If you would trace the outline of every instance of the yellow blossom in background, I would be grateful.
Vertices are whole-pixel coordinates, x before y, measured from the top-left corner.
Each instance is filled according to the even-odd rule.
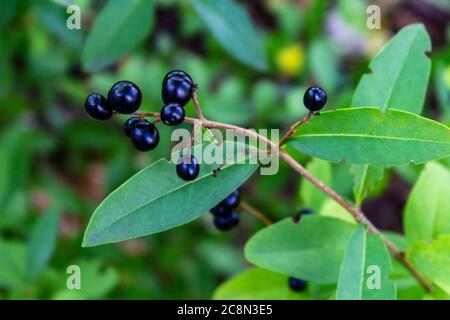
[[[276,53],[275,59],[275,63],[279,71],[284,75],[290,76],[294,76],[298,75],[304,66],[305,58],[305,53],[304,49],[302,45],[295,43],[297,44],[292,44],[282,48]]]
[[[443,73],[443,78],[445,85],[446,83],[447,88],[449,88],[450,90],[450,65],[448,65],[445,69]]]

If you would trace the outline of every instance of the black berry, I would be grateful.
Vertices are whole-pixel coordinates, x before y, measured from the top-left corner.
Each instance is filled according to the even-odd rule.
[[[179,70],[172,70],[174,71],[170,71],[166,76],[165,75],[164,82],[168,79],[177,76],[175,77],[180,77],[184,79],[184,80],[188,82],[192,85],[194,84],[192,79],[186,72]]]
[[[131,130],[130,136],[133,143],[138,150],[143,151],[148,151],[156,148],[159,143],[159,133],[155,125],[143,119],[134,124]]]
[[[183,107],[176,103],[172,103],[165,105],[162,109],[160,115],[162,122],[166,124],[167,125],[172,126],[177,125],[183,122],[185,118],[185,111]]]
[[[189,76],[175,73],[169,77],[170,73],[163,79],[162,90],[162,98],[165,104],[173,103],[177,103],[181,106],[185,106],[189,101],[192,95],[194,86]]]
[[[226,216],[214,216],[213,221],[214,224],[217,229],[222,231],[226,231],[231,229],[237,225],[238,225],[239,221],[239,216],[237,212],[236,211],[232,211],[231,213]]]
[[[179,162],[176,166],[176,170],[177,174],[182,180],[189,181],[195,180],[199,174],[200,168],[200,166],[197,159],[192,155],[187,160],[186,157],[182,157]]]
[[[220,203],[210,210],[211,213],[216,216],[226,216],[239,206],[240,198],[240,190],[238,189],[232,193],[220,202]]]
[[[123,114],[130,114],[136,111],[140,106],[142,98],[142,93],[137,85],[129,81],[120,81],[114,84],[108,93],[108,102],[111,106],[113,110]]]
[[[131,132],[133,128],[141,119],[142,118],[136,117],[131,117],[124,123],[123,128],[123,132],[129,137],[131,136]]]
[[[113,112],[106,98],[100,94],[96,93],[92,93],[86,98],[85,105],[85,109],[88,114],[92,117],[98,120],[106,120],[112,117]]]
[[[305,290],[307,287],[307,282],[303,280],[292,277],[289,277],[288,281],[290,289],[293,291],[297,292],[301,292]]]
[[[325,91],[320,87],[310,87],[305,93],[303,101],[306,108],[310,110],[311,111],[318,111],[322,109],[325,105],[327,101],[327,95]]]

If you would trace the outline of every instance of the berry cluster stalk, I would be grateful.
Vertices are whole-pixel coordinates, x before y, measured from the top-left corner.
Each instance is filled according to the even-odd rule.
[[[427,292],[430,292],[432,288],[431,284],[418,272],[400,249],[380,232],[380,231],[364,214],[360,209],[352,205],[343,198],[332,189],[310,173],[299,163],[286,152],[280,148],[300,126],[308,121],[314,116],[313,112],[310,113],[291,128],[282,139],[280,144],[276,144],[270,140],[254,131],[233,125],[207,120],[202,113],[196,92],[194,91],[192,98],[199,118],[186,117],[184,121],[185,122],[194,124],[200,122],[202,126],[209,128],[226,129],[230,129],[243,135],[255,138],[264,143],[271,149],[275,156],[279,156],[284,161],[295,171],[306,179],[339,204],[353,216],[357,222],[366,225],[369,232],[376,234],[382,239],[388,249],[395,259],[402,263],[407,270],[411,273]],[[159,118],[159,113],[155,112],[137,112],[134,114],[143,117],[152,117]],[[262,220],[263,215],[250,207],[246,206],[245,210],[252,214],[259,213],[256,215]],[[266,224],[271,221],[265,218]]]

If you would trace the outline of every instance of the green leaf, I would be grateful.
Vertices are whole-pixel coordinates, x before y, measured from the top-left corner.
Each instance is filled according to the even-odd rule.
[[[25,247],[23,243],[12,241],[8,241],[0,239],[0,287],[5,287],[11,289],[17,289],[22,288],[26,285],[25,272],[25,267],[26,251]]]
[[[321,208],[320,212],[319,210],[319,215],[339,219],[352,224],[357,224],[357,223],[354,217],[348,211],[335,201],[330,198],[325,201],[325,202]]]
[[[352,165],[351,168],[351,172],[353,175],[354,185],[353,190],[355,199],[355,203],[358,207],[367,195],[368,192],[371,191],[374,186],[379,180],[383,178],[384,172],[384,167],[379,167],[364,165]]]
[[[410,243],[414,243],[421,240],[430,241],[442,234],[450,233],[450,171],[442,165],[434,162],[429,162],[423,169],[408,199],[405,209],[404,220],[404,224],[406,236]]]
[[[327,199],[329,197],[310,182],[305,179],[302,182],[300,189],[300,195],[302,202],[305,207],[310,208],[317,212],[319,212],[321,208]],[[306,168],[309,172],[320,180],[326,185],[330,186],[332,182],[332,174],[331,165],[329,162],[319,159],[314,159],[307,164]]]
[[[377,108],[363,108],[348,108],[324,112],[315,117],[298,129],[294,137],[288,141],[290,145],[300,151],[312,156],[331,161],[345,161],[351,164],[367,164],[377,166],[392,166],[396,165],[417,164],[450,156],[450,135],[448,127],[432,120],[404,111],[391,109],[384,113]]]
[[[189,222],[195,219],[213,207],[247,180],[256,169],[258,165],[249,163],[241,164],[231,163],[224,166],[219,174],[215,178],[212,171],[219,165],[202,164],[199,176],[196,180],[187,182],[179,178],[176,174],[175,165],[162,158],[138,173],[123,184],[106,198],[95,211],[89,223],[84,237],[83,246],[91,246],[120,241],[164,231]],[[226,141],[222,146],[222,154],[220,160],[229,162],[230,155],[227,148],[235,148],[235,154],[241,153],[245,145]],[[195,154],[201,150],[201,146],[196,146]]]
[[[339,82],[339,75],[337,67],[338,63],[338,57],[330,41],[323,39],[318,39],[313,42],[310,47],[308,57],[311,70],[314,77],[317,82],[328,92],[333,92],[336,88]]]
[[[150,31],[154,21],[153,10],[153,1],[149,0],[132,0],[128,1],[118,0],[110,0],[105,6],[97,18],[93,27],[87,38],[82,54],[82,64],[84,69],[91,72],[99,70],[115,62],[136,47],[147,35]]]
[[[19,2],[19,0],[9,0],[7,1],[2,1],[2,9],[0,12],[0,31],[9,23],[11,19],[13,19],[16,13],[17,13],[17,9]]]
[[[372,61],[369,66],[372,72],[363,76],[355,92],[352,104],[354,106],[375,106],[379,107],[384,111],[391,107],[419,114],[422,109],[431,70],[431,62],[425,53],[431,51],[431,41],[423,25],[419,24],[415,24],[404,28],[394,36]]]
[[[283,300],[306,299],[311,295],[308,292],[298,293],[291,291],[288,285],[288,276],[272,272],[264,269],[254,268],[245,271],[233,277],[218,287],[214,294],[213,299],[220,300]]]
[[[35,279],[42,273],[51,257],[54,250],[58,234],[58,230],[59,213],[57,207],[51,209],[39,218],[32,230],[27,249],[27,264],[26,268],[28,277],[31,281]]]
[[[249,17],[243,8],[231,0],[191,0],[196,11],[207,26],[212,34],[221,45],[228,53],[241,62],[251,67],[261,70],[267,70],[267,59],[264,40],[256,30],[252,24]]]
[[[419,242],[408,251],[407,257],[413,264],[417,268],[420,273],[427,277],[438,286],[450,295],[450,235],[446,235],[440,237],[429,244],[424,242]]]
[[[347,244],[353,233],[355,226],[336,219],[318,216],[304,216],[297,225],[290,219],[283,220],[260,231],[253,236],[246,245],[245,250],[246,257],[249,261],[262,268],[322,284],[337,282],[339,270]]]
[[[385,299],[387,300],[396,299],[396,291],[395,286],[388,278],[392,271],[392,267],[390,261],[390,257],[380,237],[375,235],[368,236],[363,225],[359,225],[352,237],[348,245],[341,268],[337,289],[337,300],[376,300]]]

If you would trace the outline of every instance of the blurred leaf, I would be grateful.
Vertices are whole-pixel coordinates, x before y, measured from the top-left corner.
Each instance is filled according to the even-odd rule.
[[[253,26],[247,14],[244,9],[232,0],[191,0],[196,11],[203,20],[215,38],[227,52],[241,62],[251,67],[261,70],[266,70],[268,66],[264,41]]]
[[[330,41],[329,41],[324,38],[317,39],[310,45],[308,56],[309,63],[314,79],[328,92],[334,92],[338,85],[340,76],[338,72],[338,57]]]
[[[367,164],[378,166],[404,165],[413,163],[417,164],[436,159],[444,158],[450,155],[450,141],[449,128],[444,125],[408,112],[392,109],[383,113],[377,108],[348,108],[332,111],[325,111],[298,129],[295,135],[288,143],[299,151],[318,158],[335,162],[342,161],[352,164]]]
[[[354,1],[340,0],[338,2],[338,8],[340,13],[346,22],[355,28],[358,32],[364,32],[368,31],[366,23],[367,15],[366,11],[368,6],[367,0]]]
[[[247,243],[245,249],[246,258],[257,266],[298,278],[315,282],[320,284],[333,283],[337,281],[340,266],[348,243],[353,233],[355,226],[336,219],[318,216],[304,216],[297,225],[290,219],[286,219],[263,229],[254,235]]]
[[[25,274],[25,269],[26,249],[23,243],[12,241],[7,241],[0,238],[0,287],[4,287],[12,289],[19,289],[24,287],[26,283]]]
[[[19,0],[8,0],[6,1],[2,1],[2,10],[0,10],[0,32],[7,25],[14,16],[16,14],[18,5],[19,4]]]
[[[276,273],[263,269],[256,268],[247,270],[233,277],[218,287],[214,294],[213,299],[220,300],[283,300],[308,299],[310,294],[306,292],[300,294],[292,291],[289,287],[288,282],[288,276]]]
[[[420,114],[422,109],[431,69],[431,61],[424,53],[431,51],[431,41],[423,25],[419,24],[415,24],[404,28],[390,40],[387,44],[372,61],[369,66],[372,72],[362,77],[355,92],[352,104],[354,106],[375,106],[380,107],[384,112],[390,107]]]
[[[364,165],[351,165],[351,171],[353,175],[354,183],[353,189],[355,200],[356,205],[359,206],[367,195],[367,193],[371,191],[376,183],[383,178],[384,171],[384,167],[379,167]]]
[[[300,188],[300,196],[304,207],[309,208],[317,212],[319,212],[322,207],[328,196],[306,179],[303,179]],[[329,162],[319,159],[315,158],[307,164],[306,168],[309,172],[320,180],[328,186],[331,186],[332,180],[332,172],[331,165]]]
[[[82,55],[82,64],[84,69],[91,72],[99,70],[115,62],[136,47],[148,34],[153,24],[154,17],[153,12],[153,1],[149,0],[132,0],[128,1],[118,0],[110,0],[105,6],[97,18],[95,23],[86,41]]]
[[[40,217],[37,221],[32,230],[27,248],[27,264],[26,269],[28,278],[31,280],[35,280],[42,272],[46,267],[53,253],[57,240],[59,227],[58,223],[59,214],[58,209],[54,207]]]
[[[450,295],[450,235],[446,235],[438,238],[431,243],[419,242],[407,252],[407,257],[413,264],[417,268],[419,272],[428,278],[434,283]]]
[[[355,218],[345,209],[339,204],[332,199],[328,198],[321,207],[321,210],[319,211],[319,215],[323,216],[328,217],[339,219],[349,223],[356,224]]]
[[[434,79],[434,89],[439,106],[442,113],[442,118],[448,123],[450,123],[450,82],[448,85],[444,79],[446,74],[450,74],[450,63],[446,68],[443,63],[439,63],[436,68]]]
[[[240,252],[234,247],[230,244],[223,244],[211,242],[203,242],[198,245],[196,250],[201,257],[215,270],[223,274],[229,275],[241,271],[244,267],[244,261]]]
[[[84,237],[83,246],[91,246],[124,240],[164,231],[189,222],[195,219],[218,203],[248,179],[256,169],[258,165],[233,163],[225,166],[217,177],[213,177],[213,169],[218,165],[202,164],[199,176],[196,180],[189,182],[184,181],[176,175],[175,165],[162,158],[138,173],[109,195],[96,210],[91,218]],[[241,152],[247,147],[243,144],[227,141],[222,144],[222,162],[230,157],[229,152],[224,151],[230,148],[236,152]],[[193,152],[202,152],[202,145],[197,145]]]
[[[322,29],[323,21],[325,17],[327,10],[328,1],[324,0],[316,0],[314,1],[308,2],[308,7],[305,11],[305,21],[307,34],[309,39],[313,39],[318,37]]]
[[[430,241],[442,234],[450,233],[450,170],[435,162],[431,162],[426,164],[409,196],[405,209],[404,220],[404,225],[406,236],[411,244],[421,240],[426,241]]]
[[[70,290],[65,288],[56,293],[53,299],[62,300],[85,299],[98,299],[103,298],[119,283],[119,275],[115,269],[111,267],[105,268],[103,267],[101,262],[97,260],[92,261],[82,260],[74,264],[80,267],[81,282],[81,286],[80,290]],[[64,287],[66,284],[66,279],[70,275],[64,274]]]
[[[371,236],[367,235],[364,226],[359,225],[353,235],[348,245],[342,264],[337,287],[337,294],[336,298],[339,300],[391,300],[396,299],[396,291],[395,286],[388,278],[392,270],[389,254],[380,237],[375,235]],[[374,266],[378,268],[379,274],[368,269]],[[380,277],[378,287],[376,281],[378,275]]]

